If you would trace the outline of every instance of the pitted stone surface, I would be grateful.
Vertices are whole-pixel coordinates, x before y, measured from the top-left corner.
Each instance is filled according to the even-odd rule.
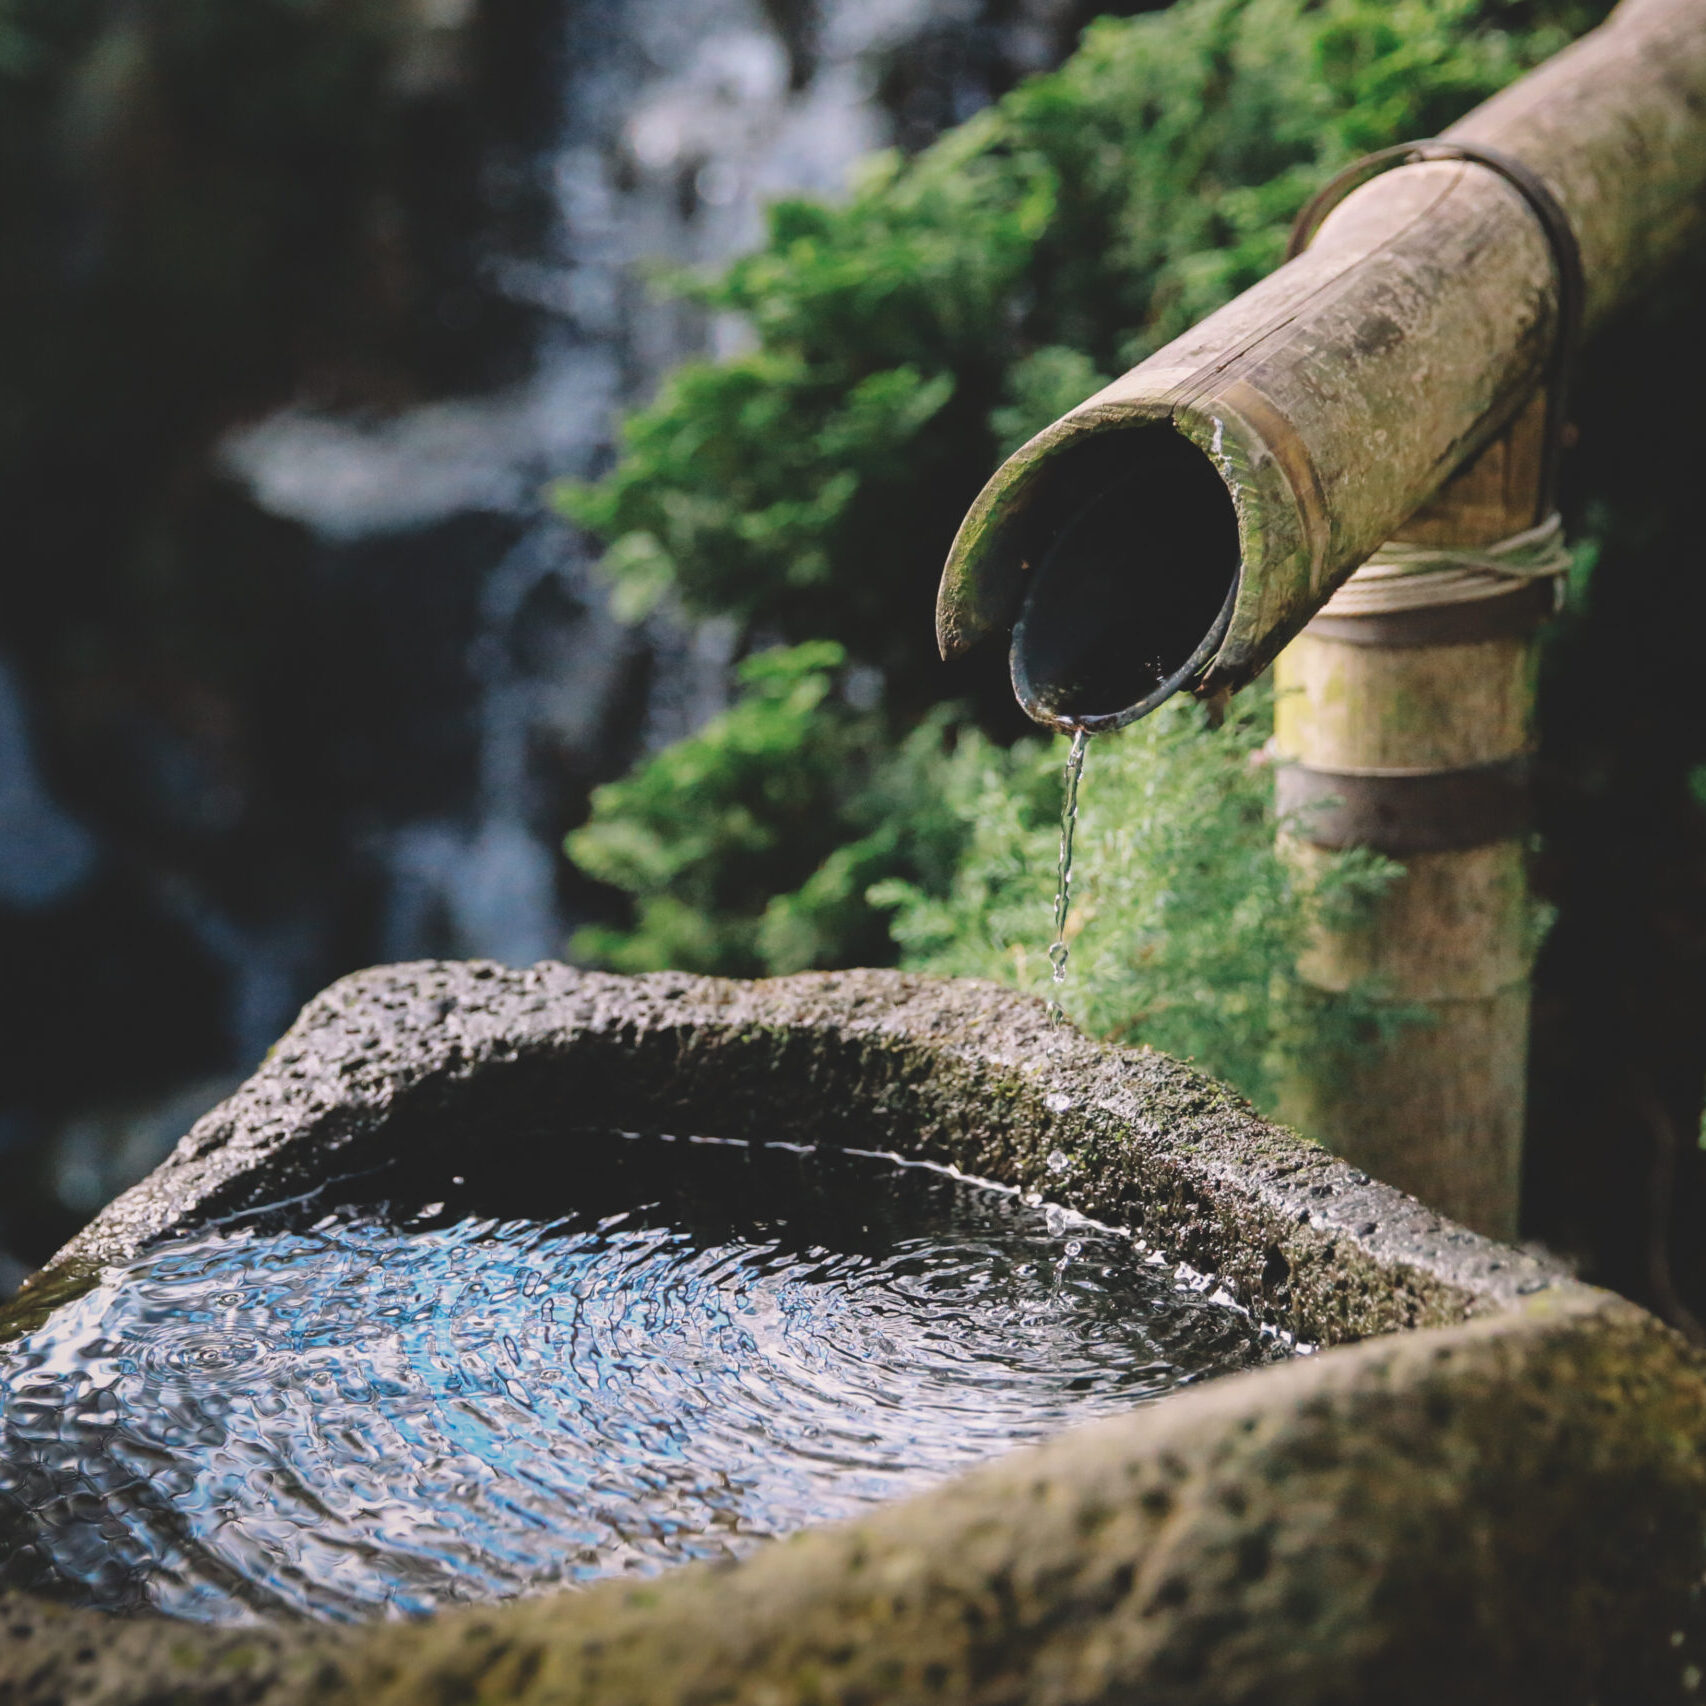
[[[253,1081],[195,1128],[171,1160],[76,1239],[23,1305],[48,1309],[99,1267],[169,1230],[406,1145],[452,1142],[474,1111],[559,1110],[577,1121],[773,1132],[781,1125],[936,1157],[1134,1225],[1280,1322],[1339,1349],[1203,1387],[1011,1456],[931,1493],[766,1547],[745,1562],[396,1624],[220,1630],[0,1600],[0,1706],[161,1701],[397,1706],[424,1700],[840,1706],[892,1701],[1304,1706],[1305,1702],[1644,1702],[1696,1699],[1703,1668],[1700,1587],[1706,1563],[1706,1378],[1694,1353],[1645,1313],[1454,1227],[1256,1116],[1232,1094],[1163,1056],[1101,1047],[1049,1026],[1039,1006],[993,988],[866,972],[747,984],[431,964],[361,973],[313,1002]]]
[[[578,1120],[638,1127],[690,1120],[698,1130],[800,1129],[834,1142],[842,1131],[1024,1187],[1146,1234],[1172,1255],[1220,1278],[1266,1319],[1320,1342],[1467,1318],[1560,1283],[1541,1262],[1467,1232],[1257,1115],[1234,1092],[1156,1052],[1099,1046],[1048,1020],[1042,1004],[990,985],[869,970],[746,983],[666,974],[628,979],[545,963],[520,972],[488,964],[422,962],[347,977],[312,1002],[252,1080],[195,1126],[164,1166],[108,1208],[58,1256],[50,1272],[77,1271],[130,1254],[165,1231],[279,1193],[331,1164],[356,1165],[374,1146],[423,1141],[480,1105],[560,1106]],[[1045,1168],[1054,1148],[1073,1162],[1063,1177]]]

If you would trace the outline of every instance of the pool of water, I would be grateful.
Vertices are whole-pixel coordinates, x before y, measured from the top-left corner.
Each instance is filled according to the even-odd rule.
[[[423,1197],[254,1215],[152,1248],[10,1348],[0,1361],[0,1582],[98,1605],[223,1621],[292,1613],[331,1618],[403,1614],[742,1552],[759,1541],[918,1490],[999,1453],[1207,1377],[1273,1360],[1286,1349],[1126,1235],[994,1186],[891,1157],[804,1146],[578,1133],[576,1212],[538,1221],[450,1176]]]

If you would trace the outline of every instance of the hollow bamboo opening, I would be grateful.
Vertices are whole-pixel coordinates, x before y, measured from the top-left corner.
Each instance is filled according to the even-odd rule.
[[[1230,493],[1207,455],[1164,423],[1088,435],[1037,469],[1012,546],[1025,590],[1010,653],[1013,686],[1021,704],[1037,722],[1099,731],[1127,724],[1194,680],[1220,646],[1233,608],[1240,566],[1239,526]]]

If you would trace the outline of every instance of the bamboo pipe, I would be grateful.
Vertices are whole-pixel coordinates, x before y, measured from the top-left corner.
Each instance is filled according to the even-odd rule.
[[[938,642],[948,658],[1011,626],[1015,691],[1035,719],[1055,726],[1118,727],[1183,687],[1206,695],[1243,686],[1272,661],[1352,571],[1513,421],[1534,394],[1557,335],[1555,256],[1522,193],[1479,164],[1432,162],[1403,166],[1361,187],[1330,215],[1307,251],[1033,438],[998,469],[963,522],[944,573],[938,604]],[[1706,175],[1706,5],[1699,0],[1626,0],[1605,24],[1466,117],[1443,138],[1495,148],[1537,172],[1567,215],[1581,252],[1590,327],[1696,229]]]
[[[1014,690],[1034,719],[1058,727],[1117,728],[1183,687],[1207,695],[1240,687],[1282,651],[1372,550],[1394,536],[1437,545],[1482,546],[1531,526],[1546,484],[1546,409],[1538,388],[1559,338],[1561,261],[1533,202],[1555,201],[1580,253],[1589,327],[1679,246],[1698,223],[1706,164],[1706,2],[1625,0],[1606,25],[1473,113],[1441,140],[1495,150],[1539,178],[1547,195],[1532,198],[1481,163],[1411,163],[1361,187],[1328,217],[1308,251],[1031,440],[994,475],[963,523],[941,582],[937,634],[945,657],[1011,625]],[[1340,818],[1304,816],[1284,849],[1306,872],[1324,846],[1374,845],[1401,856],[1406,869],[1367,920],[1320,932],[1298,969],[1330,1003],[1355,985],[1428,1019],[1343,1056],[1321,1048],[1299,1062],[1285,1094],[1296,1122],[1377,1173],[1489,1232],[1516,1228],[1528,1004],[1528,909],[1515,769],[1531,740],[1534,600],[1490,599],[1472,621],[1405,622],[1402,635],[1328,613],[1282,658],[1277,715],[1281,796],[1304,781]],[[1451,801],[1451,809],[1402,818],[1401,800]]]
[[[1343,798],[1391,799],[1392,786],[1433,788],[1434,809],[1418,823],[1397,812],[1372,825],[1340,811],[1313,825],[1307,815],[1281,833],[1281,852],[1308,880],[1331,848],[1370,844],[1402,861],[1404,870],[1363,917],[1320,924],[1298,970],[1329,1004],[1350,992],[1404,1017],[1349,1047],[1319,1045],[1296,1057],[1282,1092],[1283,1117],[1349,1160],[1490,1236],[1510,1239],[1518,1229],[1529,1010],[1530,920],[1523,819],[1468,802],[1440,812],[1454,780],[1524,760],[1532,749],[1537,636],[1552,590],[1544,583],[1488,600],[1391,617],[1326,615],[1307,626],[1276,662],[1276,744],[1288,778],[1318,777]],[[1437,547],[1491,545],[1529,527],[1545,482],[1547,411],[1543,396],[1402,529],[1403,541]]]

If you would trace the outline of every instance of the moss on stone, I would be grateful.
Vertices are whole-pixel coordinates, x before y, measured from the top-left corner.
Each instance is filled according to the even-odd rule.
[[[105,1212],[25,1295],[30,1309],[163,1233],[378,1155],[467,1141],[472,1117],[576,1105],[578,1120],[764,1136],[787,1130],[936,1157],[1134,1225],[1278,1322],[1339,1349],[1207,1385],[1012,1455],[927,1494],[765,1547],[744,1562],[395,1624],[221,1630],[0,1601],[0,1700],[393,1706],[422,1701],[657,1703],[1053,1702],[1268,1703],[1661,1701],[1686,1698],[1685,1673],[1704,1666],[1698,1587],[1706,1557],[1706,1375],[1682,1341],[1643,1312],[1455,1227],[1253,1114],[1242,1102],[1165,1056],[1095,1045],[1048,1022],[1040,1004],[982,985],[865,971],[752,984],[428,963],[359,974],[317,999],[252,1081],[194,1129],[164,1168]],[[1045,1166],[1056,1146],[1077,1163],[1059,1180]]]

